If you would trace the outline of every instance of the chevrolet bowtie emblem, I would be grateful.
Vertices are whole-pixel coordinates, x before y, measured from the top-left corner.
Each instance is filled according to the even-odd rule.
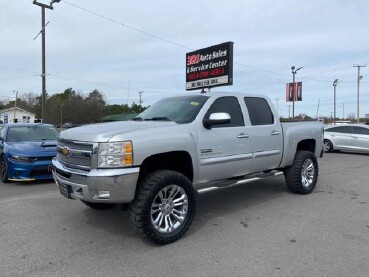
[[[61,149],[61,153],[66,156],[68,155],[69,151],[67,147],[65,147]]]

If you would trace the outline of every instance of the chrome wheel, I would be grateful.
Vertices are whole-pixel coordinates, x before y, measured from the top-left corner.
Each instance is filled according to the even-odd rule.
[[[323,148],[324,152],[331,152],[333,147],[331,142],[327,140],[325,140],[323,144]]]
[[[158,170],[153,172],[141,180],[137,194],[134,201],[131,205],[130,219],[135,230],[144,238],[159,244],[166,244],[174,242],[184,235],[189,228],[193,220],[196,210],[196,192],[192,184],[188,178],[182,174],[171,170]]]
[[[313,161],[310,159],[306,159],[303,164],[302,167],[301,177],[302,185],[306,188],[308,188],[313,182],[315,174],[315,169]]]
[[[163,233],[170,233],[178,229],[182,224],[186,218],[188,210],[188,199],[187,195],[185,191],[182,187],[175,185],[170,185],[163,188],[154,198],[154,200],[151,206],[151,222],[153,226],[158,232]]]

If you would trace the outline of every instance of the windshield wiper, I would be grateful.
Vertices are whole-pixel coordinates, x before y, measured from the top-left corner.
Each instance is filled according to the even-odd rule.
[[[167,117],[151,117],[153,118],[145,119],[145,121],[173,121],[171,120]]]
[[[145,120],[141,117],[136,117],[130,120],[134,121],[141,121]]]

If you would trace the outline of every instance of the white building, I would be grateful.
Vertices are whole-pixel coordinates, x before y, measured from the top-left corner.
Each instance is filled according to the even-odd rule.
[[[14,108],[11,108],[0,110],[0,120],[4,123],[34,123],[36,118],[36,115],[32,113],[26,111],[22,109],[17,107],[12,107]]]

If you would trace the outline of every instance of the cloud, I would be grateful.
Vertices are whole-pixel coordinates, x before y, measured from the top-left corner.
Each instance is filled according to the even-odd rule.
[[[274,102],[278,98],[279,112],[286,116],[288,112],[288,103],[284,102],[285,83],[292,81],[291,65],[305,66],[295,77],[303,82],[303,102],[297,104],[297,112],[316,114],[317,103],[321,98],[321,105],[326,107],[324,114],[328,116],[333,109],[332,104],[333,80],[338,78],[343,80],[337,88],[341,103],[345,103],[345,113],[357,111],[355,106],[357,70],[351,65],[369,63],[369,39],[367,35],[369,7],[369,1],[318,0],[314,1],[269,1],[265,0],[231,1],[113,1],[70,0],[54,4],[54,10],[46,10],[46,22],[50,22],[46,29],[47,73],[68,78],[47,77],[47,90],[51,93],[57,93],[69,87],[86,92],[96,88],[101,90],[111,102],[128,101],[128,83],[132,94],[143,89],[144,103],[149,104],[166,95],[183,93],[185,89],[185,53],[192,49],[197,49],[228,41],[234,41],[234,85],[212,90],[254,92],[268,95]],[[32,40],[41,29],[41,9],[33,5],[31,0],[3,0],[0,4],[0,32],[2,36],[0,47],[0,96],[10,95],[13,90],[41,92],[41,78],[33,72],[41,72],[41,39]],[[362,113],[369,113],[367,73],[369,68],[362,68],[363,79],[361,86]],[[32,71],[5,70],[4,66]],[[72,5],[77,5],[92,12],[88,12]],[[346,67],[341,70],[333,70],[340,67]]]

